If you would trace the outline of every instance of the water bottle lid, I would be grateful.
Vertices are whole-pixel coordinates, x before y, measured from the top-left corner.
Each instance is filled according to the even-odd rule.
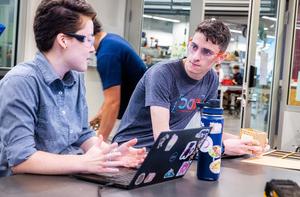
[[[220,100],[218,99],[211,99],[207,101],[206,106],[213,108],[219,108],[220,106]]]
[[[218,108],[214,108],[206,106],[203,108],[203,113],[207,114],[216,115],[223,115],[223,108],[219,108],[218,106]]]

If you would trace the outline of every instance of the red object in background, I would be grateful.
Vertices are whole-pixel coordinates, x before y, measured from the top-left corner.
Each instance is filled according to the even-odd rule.
[[[232,79],[223,79],[221,83],[221,84],[225,86],[229,86],[233,85]]]

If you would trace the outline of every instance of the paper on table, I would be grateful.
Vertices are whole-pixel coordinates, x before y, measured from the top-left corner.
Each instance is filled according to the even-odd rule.
[[[276,167],[291,169],[296,170],[300,170],[300,159],[293,159],[285,157],[278,157],[267,155],[275,151],[270,151],[272,152],[267,153],[260,157],[255,157],[242,160],[242,162],[250,163],[254,164],[271,166]]]

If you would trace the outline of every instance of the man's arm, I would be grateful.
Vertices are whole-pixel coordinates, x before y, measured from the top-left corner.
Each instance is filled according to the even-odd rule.
[[[230,155],[237,155],[250,154],[259,155],[264,151],[261,145],[259,145],[259,142],[255,140],[251,139],[240,139],[239,136],[234,135],[227,133],[224,132],[223,135],[223,142],[225,146],[225,154]]]
[[[117,118],[119,112],[121,95],[121,87],[119,84],[118,86],[114,86],[104,90],[104,101],[101,107],[100,112],[98,115],[99,119],[101,116],[100,125],[100,126],[98,130],[98,135],[102,135],[104,140],[108,140],[107,139],[113,128]]]
[[[169,126],[170,114],[169,109],[163,107],[157,106],[151,106],[150,109],[152,125],[154,139],[156,140],[159,135],[162,131],[166,131],[170,130]]]

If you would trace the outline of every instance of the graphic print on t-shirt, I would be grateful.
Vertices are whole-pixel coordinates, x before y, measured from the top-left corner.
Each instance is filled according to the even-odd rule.
[[[179,97],[175,102],[173,106],[172,104],[171,111],[172,113],[179,112],[189,112],[193,111],[197,109],[197,104],[201,104],[199,103],[203,102],[203,99],[199,98],[193,98]],[[205,98],[205,95],[200,96],[203,98]]]

